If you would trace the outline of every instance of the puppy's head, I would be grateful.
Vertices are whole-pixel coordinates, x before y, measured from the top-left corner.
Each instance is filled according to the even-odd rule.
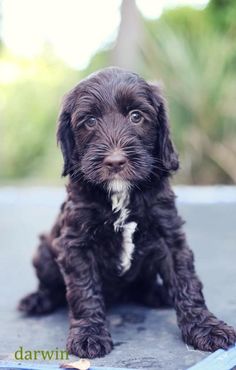
[[[82,179],[95,184],[105,186],[111,189],[124,183],[132,185],[148,180],[153,176],[168,174],[178,169],[178,160],[170,138],[168,123],[164,101],[158,88],[147,83],[136,74],[117,68],[108,68],[91,75],[85,79],[65,96],[59,119],[57,137],[61,147],[64,159],[64,166],[63,175],[69,175],[76,180]]]

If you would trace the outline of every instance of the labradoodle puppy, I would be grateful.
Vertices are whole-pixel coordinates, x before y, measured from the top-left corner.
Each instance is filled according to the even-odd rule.
[[[202,291],[202,285],[195,272],[193,254],[189,248],[182,227],[183,222],[177,212],[174,195],[169,180],[172,173],[178,169],[178,158],[171,140],[165,104],[158,87],[148,83],[136,74],[117,68],[108,68],[91,75],[81,82],[65,96],[59,118],[57,137],[64,157],[63,176],[68,175],[67,198],[51,231],[43,236],[33,261],[39,281],[38,290],[22,299],[18,308],[28,314],[43,314],[52,311],[67,300],[69,308],[70,328],[66,348],[75,355],[91,358],[103,356],[112,350],[112,342],[106,320],[106,307],[112,303],[130,300],[154,307],[172,304],[175,309],[183,340],[198,350],[213,351],[219,348],[226,348],[236,341],[235,330],[215,317],[207,308]]]

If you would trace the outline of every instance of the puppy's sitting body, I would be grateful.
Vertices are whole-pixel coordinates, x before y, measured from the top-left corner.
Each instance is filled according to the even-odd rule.
[[[105,308],[111,303],[124,301],[128,299],[155,307],[172,304],[176,310],[179,325],[184,341],[200,350],[213,351],[219,348],[226,348],[235,342],[236,337],[234,329],[218,319],[207,309],[202,292],[202,285],[195,272],[192,253],[187,244],[182,228],[182,219],[178,216],[175,204],[175,197],[169,185],[169,177],[178,167],[178,159],[171,142],[164,102],[157,87],[149,84],[135,74],[116,68],[109,68],[92,75],[83,81],[66,95],[59,118],[58,131],[58,138],[64,158],[64,168],[63,175],[69,175],[68,198],[61,208],[57,221],[49,234],[42,237],[34,262],[39,282],[38,291],[24,298],[18,307],[29,314],[42,314],[52,311],[67,300],[69,306],[70,328],[67,344],[68,351],[79,356],[92,358],[105,355],[112,350],[112,342],[106,323]]]

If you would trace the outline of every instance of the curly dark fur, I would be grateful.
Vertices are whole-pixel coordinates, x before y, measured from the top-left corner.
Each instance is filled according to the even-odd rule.
[[[184,341],[197,349],[209,351],[227,347],[235,342],[236,336],[234,329],[218,319],[207,309],[202,292],[202,285],[195,272],[193,254],[187,244],[182,228],[183,223],[176,210],[175,197],[169,183],[169,177],[178,167],[178,159],[170,138],[165,105],[158,87],[149,84],[135,74],[116,68],[109,68],[88,77],[66,95],[59,118],[58,131],[58,138],[64,158],[64,166],[63,175],[69,175],[68,196],[50,233],[42,237],[34,262],[39,282],[39,290],[20,301],[19,309],[29,314],[42,314],[52,311],[65,302],[65,295],[69,306],[70,320],[70,328],[67,347],[70,352],[82,357],[94,357],[103,356],[111,351],[113,345],[106,323],[105,308],[112,303],[124,301],[128,299],[154,307],[173,305],[176,311],[179,325]]]

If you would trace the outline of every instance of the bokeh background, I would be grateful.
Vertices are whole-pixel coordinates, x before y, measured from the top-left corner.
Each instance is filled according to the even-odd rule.
[[[55,140],[56,120],[61,99],[64,93],[89,73],[109,65],[116,65],[136,71],[148,80],[162,81],[169,104],[169,111],[173,136],[181,159],[181,169],[174,182],[184,184],[235,184],[236,178],[236,0],[230,0],[78,0],[0,0],[0,179],[0,184],[59,184],[65,181],[60,178],[62,159]]]

